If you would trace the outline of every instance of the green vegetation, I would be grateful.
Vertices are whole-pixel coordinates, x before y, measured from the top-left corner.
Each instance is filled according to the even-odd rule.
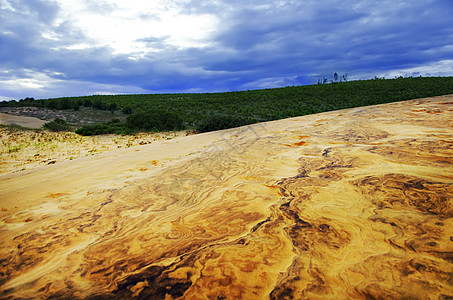
[[[69,131],[71,130],[71,126],[64,120],[58,118],[54,120],[46,123],[43,126],[43,128],[48,130],[56,132],[61,131]]]
[[[126,118],[126,122],[122,122],[118,119],[114,119],[106,123],[88,126],[85,126],[77,130],[76,133],[86,136],[105,134],[132,134],[138,131],[175,131],[184,129],[183,122],[179,117],[179,116],[171,112],[149,109],[145,111],[139,110],[132,115],[130,115]]]
[[[104,134],[132,134],[132,131],[128,130],[125,125],[124,123],[117,119],[114,119],[110,121],[105,123],[85,126],[74,131],[78,134],[85,136],[99,135]]]
[[[211,116],[203,121],[198,125],[197,130],[201,132],[206,132],[225,129],[230,128],[238,127],[250,124],[256,123],[255,119],[248,118],[241,116],[237,116],[226,115],[222,116]]]
[[[174,112],[160,109],[148,109],[144,111],[140,110],[136,111],[133,115],[128,116],[126,120],[126,126],[131,129],[135,129],[149,131],[168,131],[179,130],[184,128],[182,119]]]
[[[377,79],[312,85],[248,91],[217,93],[189,94],[157,94],[135,95],[96,95],[92,96],[36,100],[29,98],[12,102],[1,102],[0,106],[33,106],[64,109],[77,109],[81,106],[118,113],[129,114],[126,122],[112,121],[102,125],[86,126],[76,131],[81,134],[121,133],[127,134],[139,131],[160,131],[180,129],[189,129],[201,131],[208,131],[234,127],[252,123],[355,107],[386,103],[405,100],[449,94],[453,94],[453,77],[417,77],[415,78]]]

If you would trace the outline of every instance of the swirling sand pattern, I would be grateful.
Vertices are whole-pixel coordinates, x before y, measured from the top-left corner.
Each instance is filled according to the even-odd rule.
[[[395,299],[449,299],[453,297],[453,96],[443,96],[301,117],[176,139],[38,169],[27,173],[7,174],[1,177],[0,264],[0,297],[6,299],[33,298],[60,298],[225,299]]]

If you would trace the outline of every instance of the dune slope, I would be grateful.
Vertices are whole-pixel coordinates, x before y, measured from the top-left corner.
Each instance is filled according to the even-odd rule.
[[[47,122],[45,121],[34,117],[18,116],[2,113],[0,111],[0,123],[3,124],[11,124],[32,128],[40,128]]]
[[[300,117],[227,130],[154,142],[148,145],[117,150],[21,172],[0,175],[0,298],[125,298],[168,299],[181,297],[187,299],[278,299],[401,298],[446,299],[453,296],[453,96],[444,96]]]

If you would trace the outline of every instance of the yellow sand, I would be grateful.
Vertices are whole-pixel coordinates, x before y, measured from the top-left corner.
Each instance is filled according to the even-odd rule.
[[[259,299],[300,299],[393,298],[446,299],[453,296],[452,276],[453,272],[453,95],[368,107],[351,109],[283,120],[222,131],[158,141],[145,145],[111,151],[19,172],[10,172],[0,175],[0,263],[0,297],[23,298],[82,298],[93,296],[112,298]]]

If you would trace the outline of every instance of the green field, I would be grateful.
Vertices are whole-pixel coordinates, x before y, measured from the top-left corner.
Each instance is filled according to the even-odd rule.
[[[82,107],[119,112],[129,115],[126,122],[115,121],[95,127],[87,127],[78,131],[82,134],[122,133],[133,133],[139,131],[152,131],[186,129],[202,131],[207,131],[233,127],[253,123],[355,107],[386,103],[419,98],[449,94],[453,94],[453,77],[418,77],[414,78],[377,79],[269,89],[219,93],[178,94],[109,95],[100,95],[34,100],[29,99],[13,102],[2,102],[1,106],[34,106],[58,109],[78,109]]]

